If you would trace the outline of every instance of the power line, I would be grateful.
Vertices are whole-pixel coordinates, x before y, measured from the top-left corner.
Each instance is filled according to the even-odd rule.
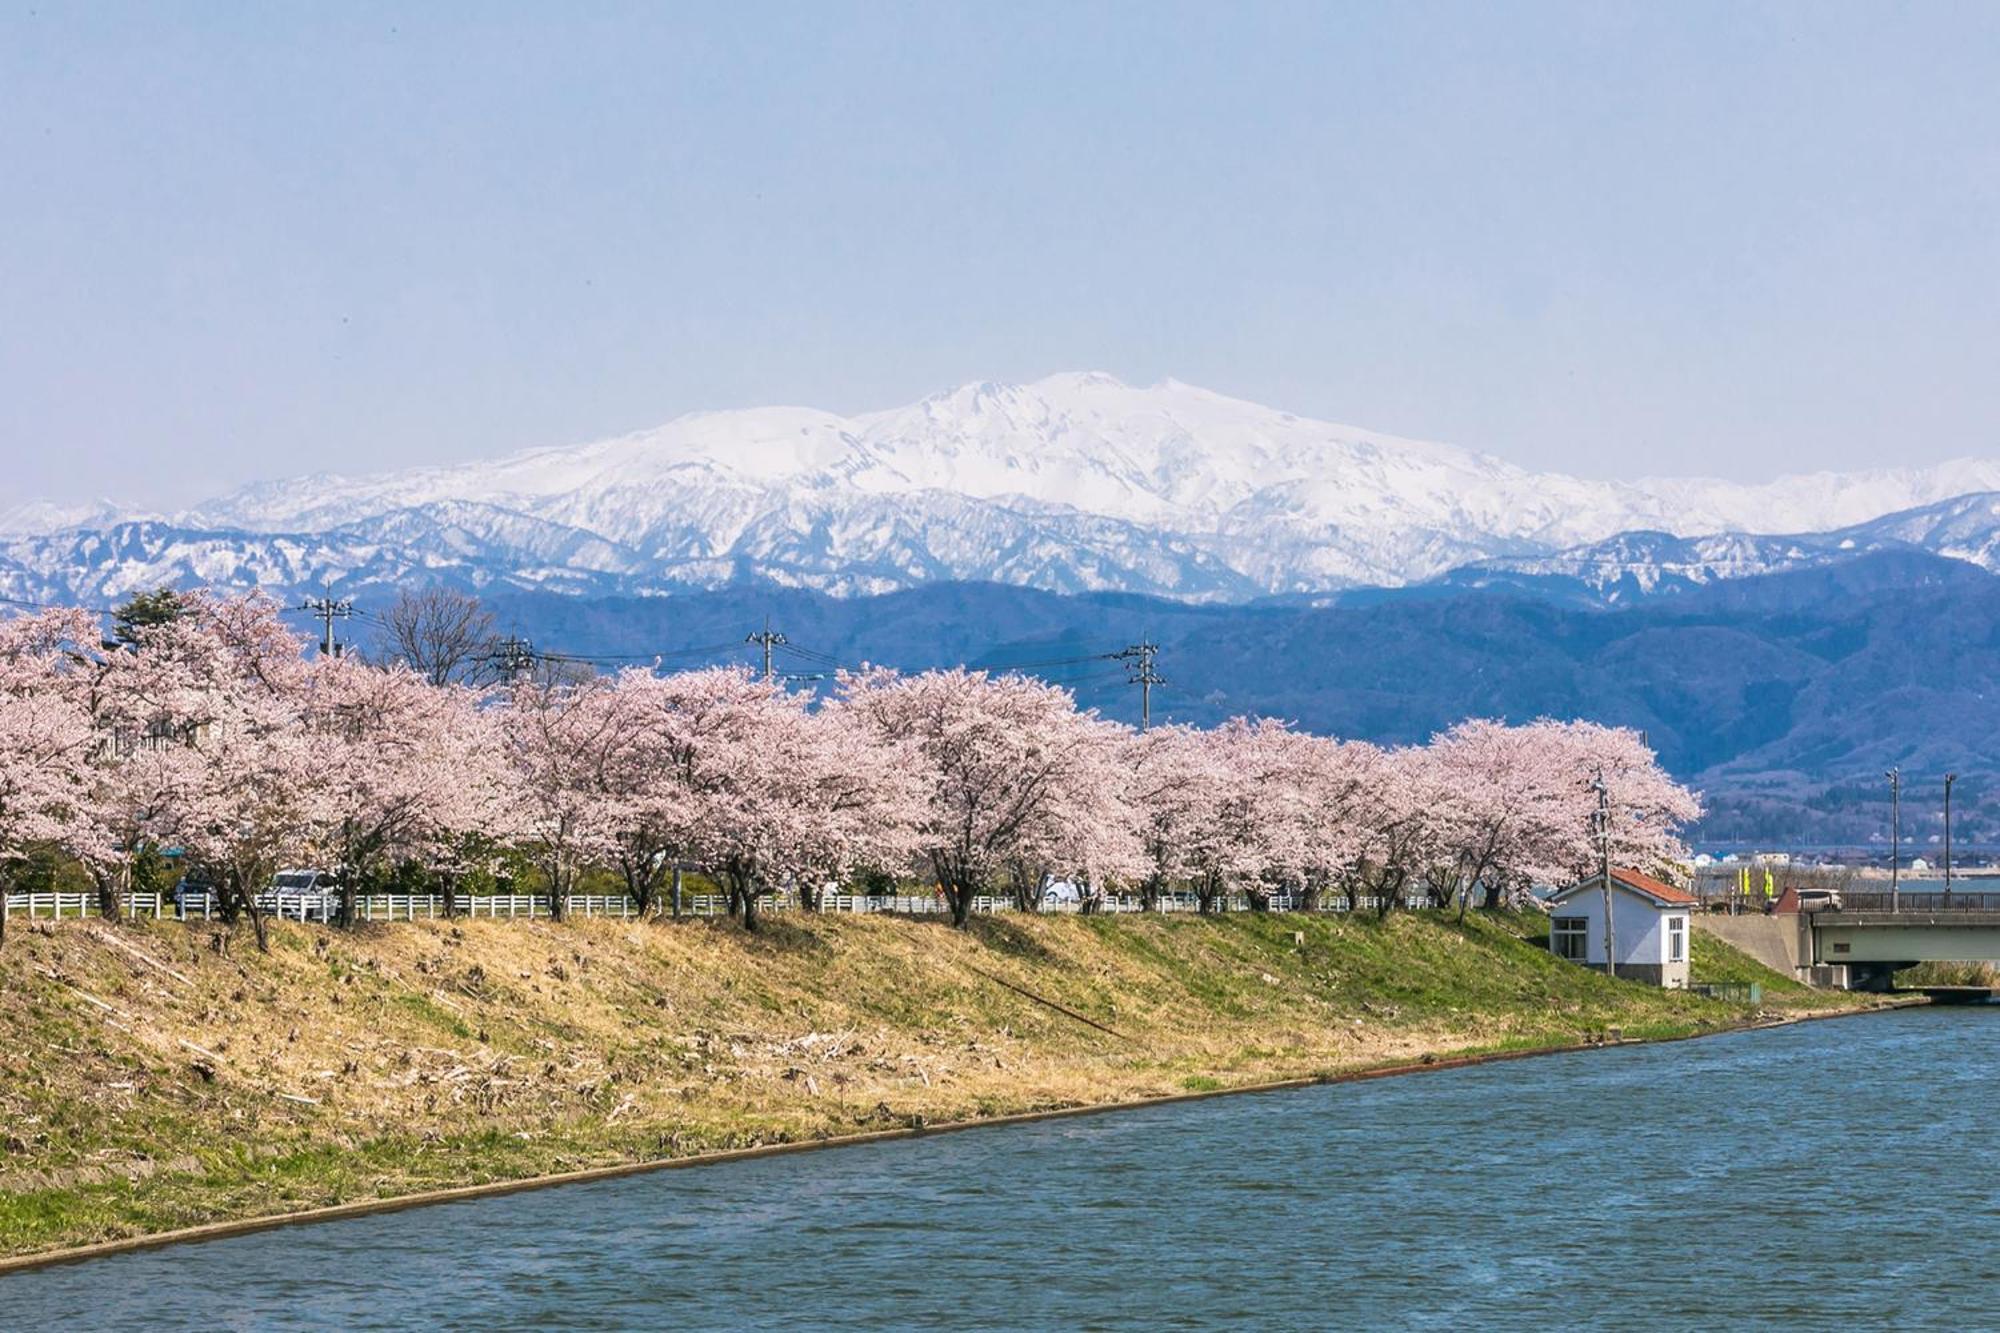
[[[690,648],[643,653],[615,654],[576,654],[551,652],[539,654],[542,659],[583,664],[639,663],[690,658],[720,656],[737,646],[732,642]]]
[[[980,669],[994,671],[1014,671],[1086,664],[1116,659],[1122,655],[1116,652],[1102,652],[1086,655],[1018,662],[1002,663],[982,662]]]
[[[28,609],[41,610],[81,610],[102,615],[117,615],[116,610],[112,608],[63,602],[48,602],[22,598],[0,596],[0,603]]]
[[[815,661],[834,666],[844,665],[838,658],[830,654],[791,643],[780,636],[779,646],[787,653],[811,661]]]

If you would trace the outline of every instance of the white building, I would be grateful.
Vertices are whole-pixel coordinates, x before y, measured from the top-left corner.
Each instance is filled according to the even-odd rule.
[[[1615,867],[1612,871],[1612,920],[1617,976],[1679,990],[1688,986],[1691,912],[1696,901],[1691,895],[1634,870]],[[1595,876],[1556,893],[1546,904],[1551,916],[1550,950],[1559,956],[1598,970],[1604,969],[1606,952],[1603,877]]]

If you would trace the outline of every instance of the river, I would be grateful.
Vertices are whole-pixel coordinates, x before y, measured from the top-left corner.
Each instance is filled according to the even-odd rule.
[[[0,1323],[9,1328],[552,1328],[826,1328],[1567,1327],[1993,1326],[2000,1265],[1992,1250],[2000,1192],[1993,1091],[2000,1068],[2000,1008],[1895,1011],[1687,1042],[1592,1051],[1372,1082],[1242,1096],[645,1175],[162,1249],[0,1278]]]

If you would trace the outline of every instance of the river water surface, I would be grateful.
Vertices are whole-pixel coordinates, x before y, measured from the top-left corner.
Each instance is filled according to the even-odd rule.
[[[1898,1011],[1690,1042],[1577,1053],[1374,1082],[1245,1096],[652,1174],[188,1245],[0,1278],[0,1327],[19,1328],[730,1328],[1647,1327],[1992,1327],[2000,1323],[2000,1009]]]

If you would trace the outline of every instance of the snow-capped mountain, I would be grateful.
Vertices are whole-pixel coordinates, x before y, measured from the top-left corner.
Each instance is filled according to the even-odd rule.
[[[350,478],[322,475],[255,484],[167,520],[115,521],[100,510],[75,523],[26,507],[1,516],[0,592],[105,597],[166,581],[267,582],[286,588],[325,581],[353,589],[412,581],[643,593],[761,579],[843,593],[875,592],[946,579],[984,579],[1067,591],[1117,589],[1202,601],[1416,582],[1474,562],[1547,556],[1638,530],[1672,535],[1841,529],[1973,492],[2000,490],[2000,463],[1971,461],[1931,468],[1787,477],[1762,485],[1679,479],[1607,482],[1531,472],[1474,451],[1311,420],[1170,380],[1142,389],[1100,374],[1060,374],[1026,385],[971,384],[906,407],[849,418],[798,407],[698,414],[631,436],[483,462]],[[1933,524],[1957,547],[1993,559],[2000,518],[1982,532],[1975,511]]]
[[[1630,531],[1599,541],[1548,553],[1482,559],[1447,572],[1437,582],[1454,587],[1512,587],[1608,605],[1685,590],[1725,580],[1817,567],[1877,552],[1908,551],[1946,557],[2000,573],[2000,493],[1981,492],[1905,510],[1851,526],[1815,533],[1767,534],[1731,532],[1684,537],[1657,531]]]

